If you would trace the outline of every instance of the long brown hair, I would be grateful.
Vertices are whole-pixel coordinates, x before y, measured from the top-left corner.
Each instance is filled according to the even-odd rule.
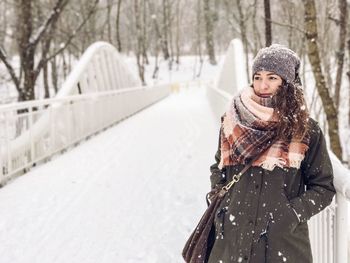
[[[308,124],[309,114],[303,92],[301,88],[295,84],[287,82],[283,79],[282,84],[273,97],[273,102],[275,110],[277,114],[278,118],[280,124],[277,133],[277,135],[280,139],[289,141],[293,138],[299,140],[301,140],[305,135],[308,129]]]

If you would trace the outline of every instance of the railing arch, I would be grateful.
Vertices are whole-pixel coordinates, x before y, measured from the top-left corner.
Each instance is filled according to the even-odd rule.
[[[131,72],[119,53],[112,45],[104,42],[98,42],[93,44],[86,50],[65,81],[55,98],[10,104],[0,106],[0,184],[4,184],[10,179],[39,162],[64,149],[68,148],[87,137],[135,113],[168,95],[170,91],[170,85],[161,85],[149,87],[142,86],[140,79]]]

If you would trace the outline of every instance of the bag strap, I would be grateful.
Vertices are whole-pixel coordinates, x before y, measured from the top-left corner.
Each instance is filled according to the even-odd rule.
[[[216,193],[222,196],[226,194],[231,187],[237,182],[239,181],[241,177],[252,165],[252,163],[258,158],[253,158],[238,174],[234,174],[233,179],[219,190]],[[206,194],[206,201],[208,206],[209,206],[211,202],[210,197],[211,192],[210,192]]]
[[[257,158],[257,157],[253,159],[237,174],[234,174],[232,180],[224,186],[221,188],[226,192],[237,182],[238,182],[243,174],[251,167],[253,163]]]
[[[223,185],[222,190],[226,193],[235,183],[239,181],[242,175],[252,166],[253,162],[257,160],[260,156],[261,155],[257,155],[237,174],[234,174],[232,180],[224,186]],[[275,138],[272,142],[270,146],[268,147],[270,147],[279,139]]]

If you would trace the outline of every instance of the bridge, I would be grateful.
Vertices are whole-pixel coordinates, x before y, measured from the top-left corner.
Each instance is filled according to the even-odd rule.
[[[181,250],[187,237],[205,208],[204,197],[209,188],[209,166],[214,162],[219,126],[219,117],[224,111],[231,97],[232,90],[245,84],[246,74],[236,67],[243,46],[235,39],[230,45],[219,78],[215,83],[199,81],[144,87],[128,68],[114,47],[106,43],[98,42],[89,47],[65,82],[55,98],[0,106],[0,182],[3,186],[0,190],[0,244],[1,262],[182,262]],[[350,172],[331,154],[335,175],[336,197],[331,205],[309,221],[314,263],[349,263],[349,238],[348,205],[350,198]],[[172,92],[176,87],[180,92]]]

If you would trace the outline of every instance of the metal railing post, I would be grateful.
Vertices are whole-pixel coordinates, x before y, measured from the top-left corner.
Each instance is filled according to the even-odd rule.
[[[336,239],[335,241],[336,245],[335,262],[338,263],[348,263],[348,224],[347,220],[348,208],[348,203],[347,199],[343,196],[337,192],[336,197],[336,202],[337,204],[335,209],[336,221],[335,230],[335,234]]]

